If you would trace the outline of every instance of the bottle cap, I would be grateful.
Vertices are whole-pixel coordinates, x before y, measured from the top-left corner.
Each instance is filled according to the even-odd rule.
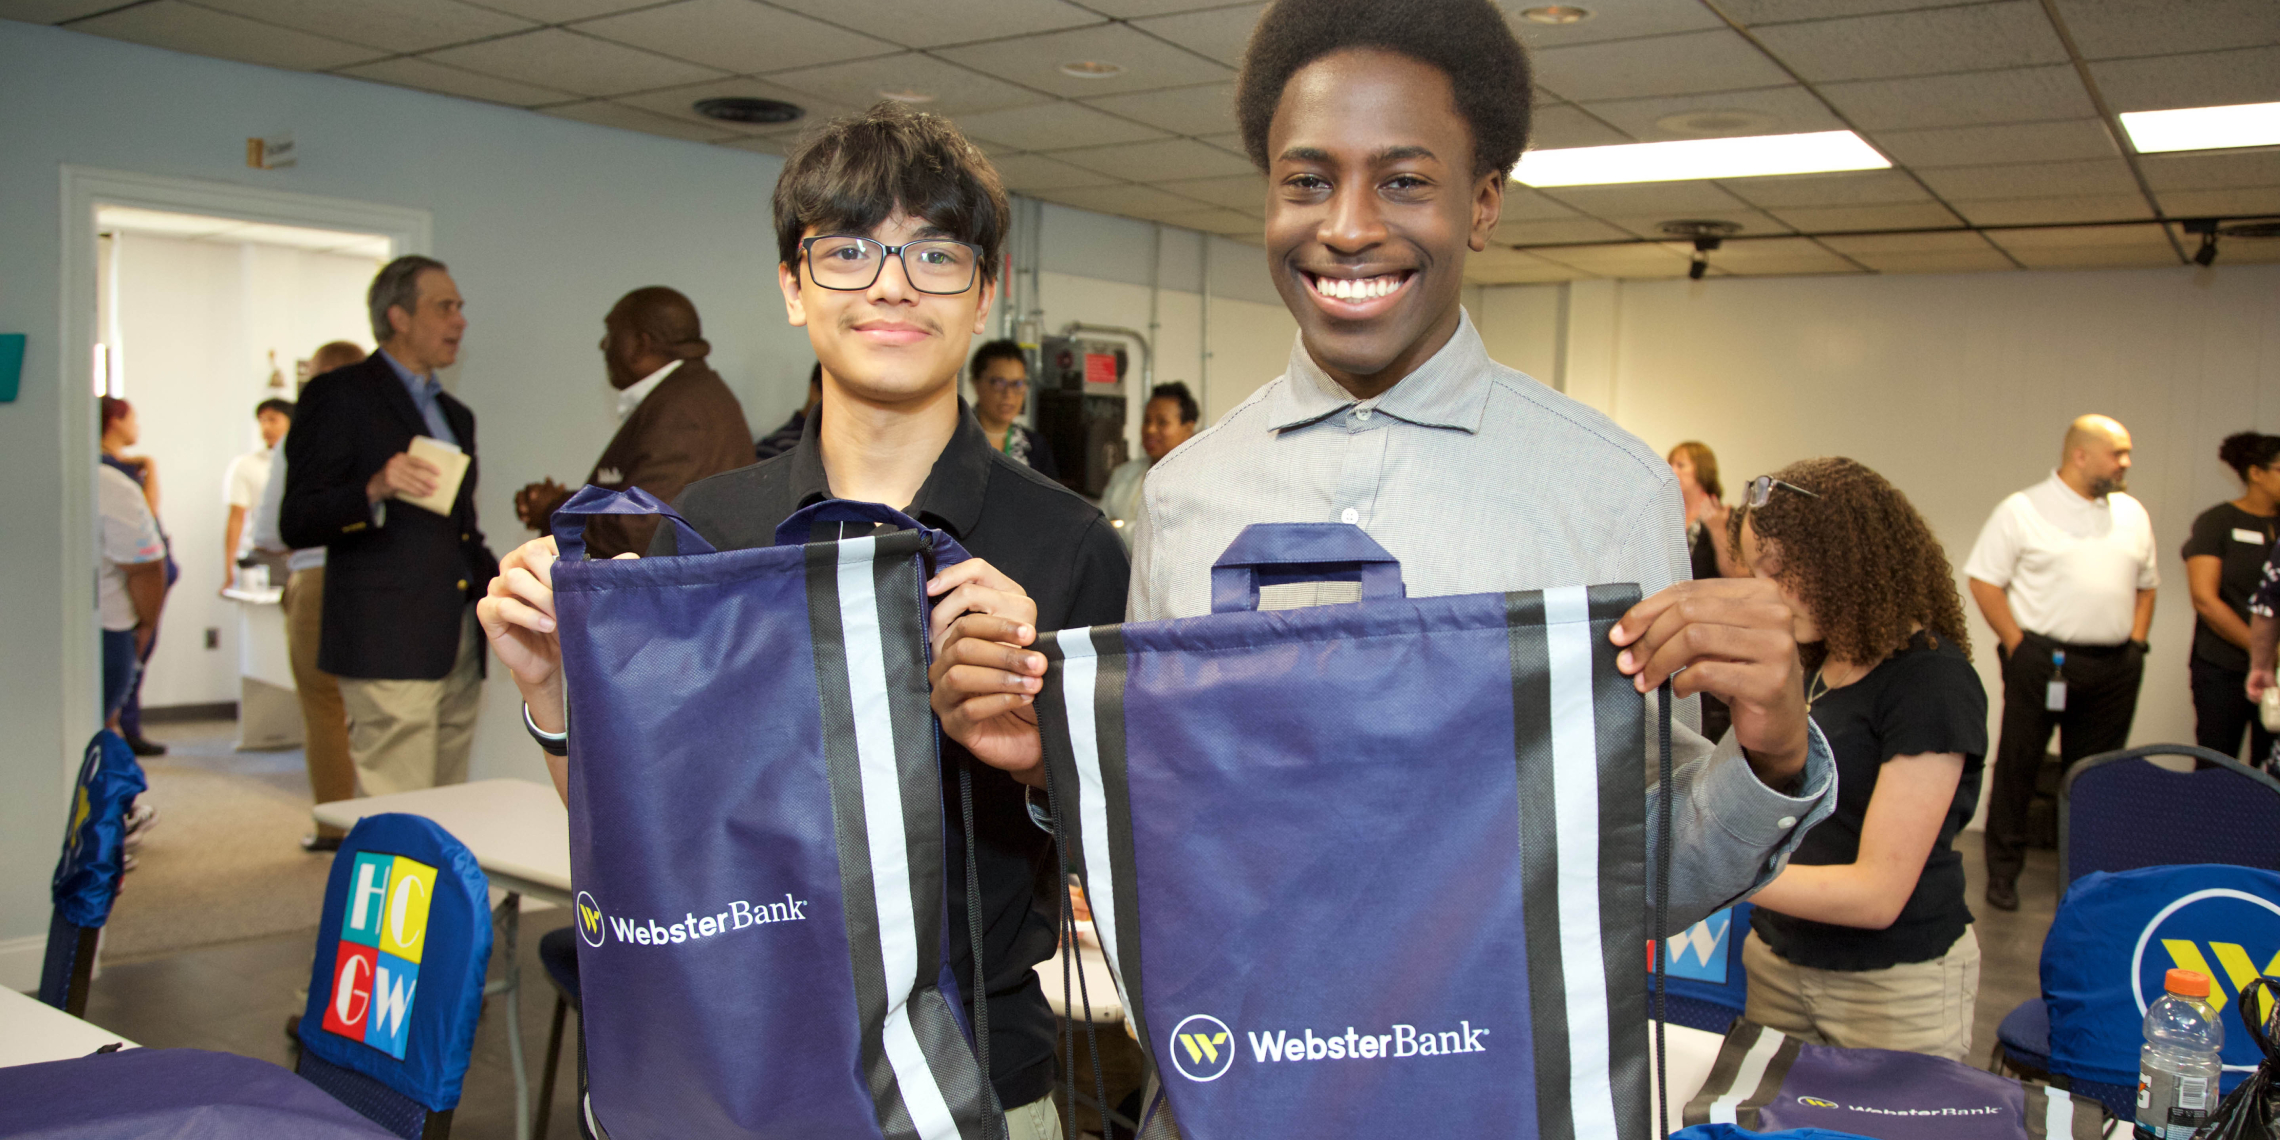
[[[2165,978],[2165,988],[2168,993],[2190,998],[2204,999],[2209,995],[2211,982],[2207,976],[2197,971],[2173,968],[2167,971]]]

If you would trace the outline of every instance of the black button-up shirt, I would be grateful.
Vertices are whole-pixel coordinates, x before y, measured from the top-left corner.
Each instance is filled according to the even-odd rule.
[[[962,400],[958,427],[905,513],[954,537],[965,549],[1019,583],[1037,604],[1037,630],[1044,632],[1122,621],[1129,577],[1125,550],[1100,511],[1053,481],[994,450]],[[1058,879],[1049,835],[1029,820],[1021,786],[1003,772],[972,760],[976,847],[984,922],[993,1083],[1002,1104],[1012,1109],[1049,1094],[1053,1083],[1054,1020],[1033,969],[1057,947]],[[820,414],[809,416],[797,447],[779,457],[692,483],[674,504],[696,530],[721,551],[773,545],[776,525],[803,506],[831,497],[818,441]],[[972,984],[956,774],[971,758],[966,749],[944,737],[942,756],[952,875],[949,897],[951,965],[970,1010]],[[649,553],[675,554],[675,528],[661,526]]]

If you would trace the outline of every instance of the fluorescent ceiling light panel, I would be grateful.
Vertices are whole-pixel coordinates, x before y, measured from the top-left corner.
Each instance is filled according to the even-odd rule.
[[[1890,168],[1891,163],[1852,131],[1839,131],[1690,140],[1534,151],[1524,154],[1512,176],[1515,181],[1534,187],[1549,187],[1752,177]]]
[[[2119,116],[2136,152],[2153,153],[2280,145],[2280,102],[2124,113]]]

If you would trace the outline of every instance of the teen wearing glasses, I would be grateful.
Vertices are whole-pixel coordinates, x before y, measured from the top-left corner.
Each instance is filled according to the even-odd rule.
[[[1026,426],[1016,422],[1024,407],[1029,388],[1026,358],[1018,344],[1008,338],[988,342],[975,352],[970,367],[975,396],[972,410],[991,446],[999,451],[1050,478],[1058,478],[1057,466],[1042,436]]]
[[[1986,745],[1986,696],[1971,661],[1960,600],[1944,550],[1906,497],[1878,474],[1847,458],[1806,460],[1755,480],[1728,526],[1749,573],[1775,583],[1795,614],[1795,635],[1804,656],[1809,713],[1833,749],[1840,778],[1835,813],[1806,836],[1785,870],[1754,897],[1753,930],[1742,951],[1750,979],[1747,1018],[1808,1041],[1847,1047],[1916,1051],[1961,1060],[1970,1050],[1980,957],[1954,837],[1975,812]]]

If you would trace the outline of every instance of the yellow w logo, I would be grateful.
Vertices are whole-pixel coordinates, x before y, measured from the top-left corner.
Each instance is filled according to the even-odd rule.
[[[2210,1002],[2214,1009],[2222,1011],[2230,1000],[2223,985],[2217,981],[2220,977],[2230,980],[2236,995],[2260,974],[2247,951],[2239,944],[2211,943],[2208,948],[2223,969],[2222,974],[2211,968],[2199,945],[2187,940],[2164,939],[2163,944],[2178,968],[2196,971],[2212,979]],[[2261,973],[2280,976],[2280,952],[2276,952]],[[2272,999],[2266,995],[2261,1004],[2260,1021],[2270,1017]]]
[[[601,914],[597,908],[591,907],[579,902],[578,907],[579,915],[582,925],[590,932],[599,933],[601,922]]]
[[[1179,1034],[1179,1039],[1190,1055],[1191,1063],[1201,1063],[1208,1057],[1211,1062],[1216,1063],[1219,1046],[1227,1043],[1230,1035],[1225,1031],[1211,1035],[1196,1033]]]

